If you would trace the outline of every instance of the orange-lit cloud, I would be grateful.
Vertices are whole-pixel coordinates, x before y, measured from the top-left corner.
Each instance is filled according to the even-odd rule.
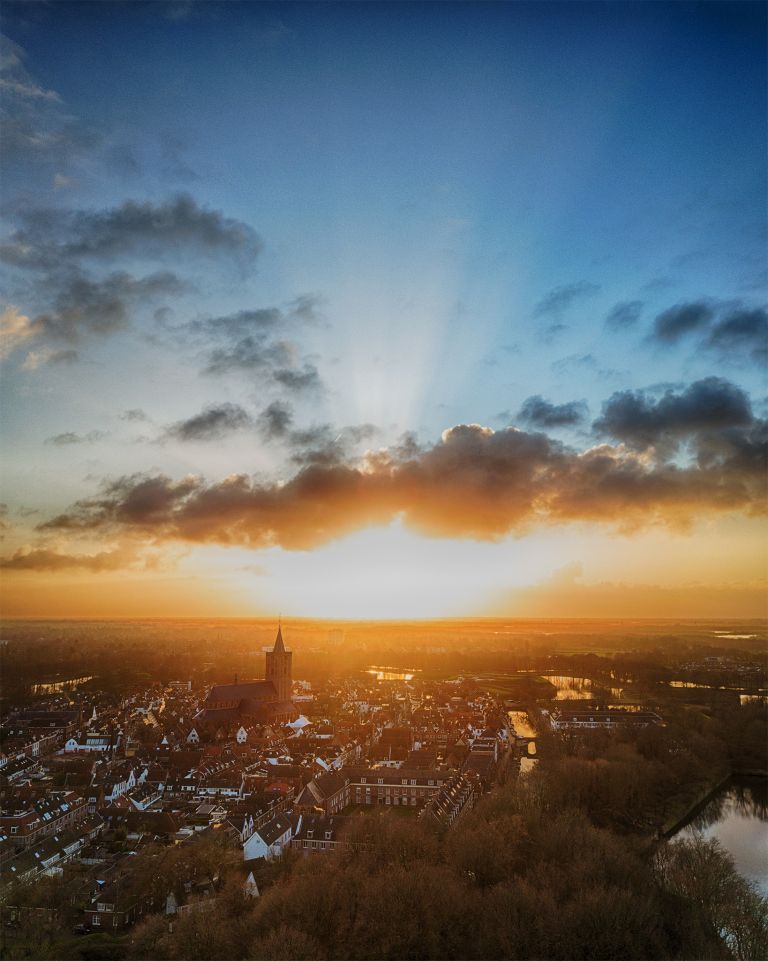
[[[763,513],[766,507],[764,470],[755,426],[708,436],[706,454],[684,466],[623,445],[606,444],[577,452],[542,434],[509,428],[498,431],[476,425],[459,425],[445,432],[436,445],[421,449],[412,444],[371,453],[358,463],[311,464],[284,483],[261,483],[239,474],[211,484],[194,475],[175,481],[163,475],[132,475],[106,484],[100,496],[78,502],[68,511],[40,525],[40,532],[99,535],[137,532],[157,542],[178,541],[307,550],[364,527],[384,525],[401,516],[407,527],[429,536],[492,540],[539,526],[587,520],[627,531],[653,525],[683,527],[700,515],[734,512],[749,514]]]

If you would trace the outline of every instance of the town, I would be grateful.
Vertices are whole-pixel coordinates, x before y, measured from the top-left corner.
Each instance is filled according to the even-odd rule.
[[[229,879],[246,899],[259,898],[292,859],[326,855],[365,844],[372,815],[409,819],[437,833],[449,832],[501,785],[524,778],[560,744],[581,739],[633,737],[643,730],[668,728],[677,709],[711,699],[736,706],[765,703],[765,667],[760,658],[722,652],[692,659],[682,651],[676,679],[659,686],[635,676],[613,655],[610,672],[591,654],[592,678],[563,675],[573,657],[558,654],[527,658],[550,672],[495,672],[439,677],[433,671],[377,665],[312,681],[301,679],[302,664],[289,648],[289,634],[278,624],[273,641],[257,650],[251,662],[263,658],[263,678],[209,684],[182,677],[119,693],[102,690],[97,677],[88,674],[33,684],[23,706],[6,703],[1,731],[0,780],[0,871],[5,940],[12,945],[32,919],[54,921],[63,906],[46,903],[45,884],[66,879],[66,914],[74,936],[104,932],[118,937],[147,915],[163,916],[172,927],[175,917],[215,910],[221,895],[223,858],[229,866]],[[658,832],[666,817],[643,827]],[[330,631],[331,648],[341,639]]]

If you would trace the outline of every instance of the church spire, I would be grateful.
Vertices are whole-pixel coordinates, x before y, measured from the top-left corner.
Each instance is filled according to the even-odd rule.
[[[277,634],[273,649],[274,653],[285,653],[285,649],[282,634],[281,627],[281,623],[279,622]]]

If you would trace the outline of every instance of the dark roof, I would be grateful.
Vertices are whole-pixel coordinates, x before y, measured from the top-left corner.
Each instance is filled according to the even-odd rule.
[[[349,818],[345,816],[335,816],[331,817],[303,815],[300,828],[294,835],[297,840],[338,841],[340,835],[350,822]],[[307,837],[311,831],[312,837]],[[325,836],[330,833],[330,837]]]
[[[257,681],[235,684],[213,686],[206,700],[206,704],[235,701],[275,701],[277,694],[272,681],[261,680]]]
[[[291,828],[291,820],[289,816],[285,814],[281,814],[272,819],[256,831],[267,846],[270,846]]]

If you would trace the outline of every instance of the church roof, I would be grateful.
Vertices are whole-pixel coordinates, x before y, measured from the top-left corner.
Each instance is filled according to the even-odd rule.
[[[275,701],[277,693],[272,682],[267,680],[258,681],[234,684],[214,685],[207,697],[207,703],[215,703],[223,701],[239,701],[243,700],[262,701]]]
[[[273,650],[274,653],[285,653],[285,649],[281,629],[281,625],[279,625],[277,634]]]

